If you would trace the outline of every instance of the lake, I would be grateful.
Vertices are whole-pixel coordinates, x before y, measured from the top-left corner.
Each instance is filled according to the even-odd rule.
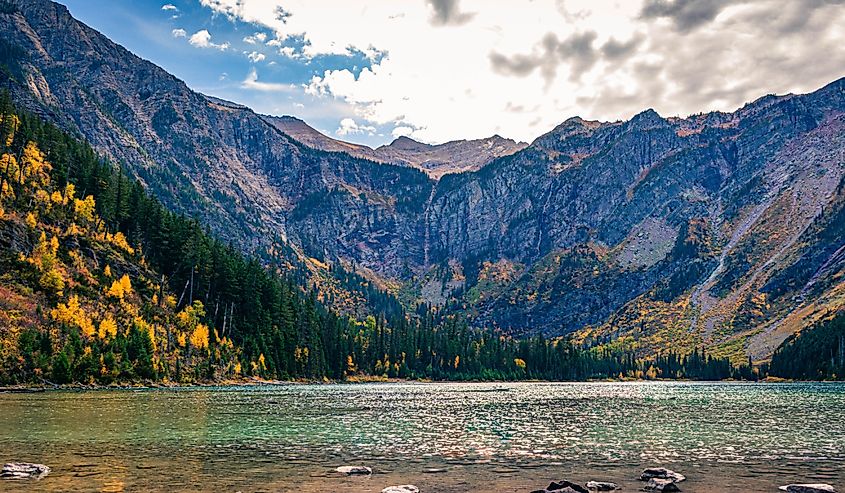
[[[0,461],[32,461],[50,465],[54,471],[40,482],[0,482],[3,491],[52,491],[377,492],[389,485],[413,483],[426,492],[502,491],[525,492],[544,487],[553,479],[567,479],[583,483],[591,479],[617,482],[628,492],[642,487],[637,475],[645,466],[666,466],[689,477],[681,486],[684,492],[741,491],[775,492],[778,485],[794,482],[826,482],[845,490],[845,384],[826,383],[766,384],[722,383],[423,383],[346,385],[300,385],[132,390],[62,391],[0,395]],[[367,465],[375,471],[370,477],[345,477],[333,472],[340,465]]]

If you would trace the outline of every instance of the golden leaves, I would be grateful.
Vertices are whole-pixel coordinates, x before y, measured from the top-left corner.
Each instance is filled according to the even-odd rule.
[[[125,297],[131,294],[132,290],[131,282],[127,274],[125,274],[118,280],[113,281],[110,287],[106,292],[107,296],[123,301]]]
[[[77,295],[73,295],[66,304],[60,303],[55,309],[51,310],[51,317],[57,322],[65,325],[79,328],[85,336],[90,337],[95,333],[95,329],[93,323],[79,303],[79,299]]]
[[[196,325],[190,336],[190,342],[193,347],[199,349],[208,349],[209,335],[209,329],[207,325],[201,323]]]
[[[118,327],[116,321],[110,316],[108,316],[100,322],[98,334],[99,338],[104,340],[108,338],[112,338],[117,335]]]

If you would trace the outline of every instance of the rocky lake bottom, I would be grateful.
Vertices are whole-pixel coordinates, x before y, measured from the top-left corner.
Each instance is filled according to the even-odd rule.
[[[643,489],[639,476],[645,467],[666,466],[687,476],[680,489],[686,492],[738,491],[771,492],[788,483],[826,483],[845,489],[845,384],[823,383],[753,384],[735,383],[660,383],[522,383],[307,385],[129,390],[64,391],[0,394],[0,462],[23,461],[47,464],[52,472],[41,480],[0,481],[0,491],[83,491],[378,492],[391,485],[414,484],[423,492],[528,492],[545,488],[551,481],[564,479],[583,484],[591,480],[616,482],[625,492]],[[370,466],[371,475],[349,476],[336,472],[337,466]]]

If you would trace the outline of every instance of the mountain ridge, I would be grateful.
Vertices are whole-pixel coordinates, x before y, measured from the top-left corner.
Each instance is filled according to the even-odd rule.
[[[294,139],[312,148],[332,152],[345,152],[351,156],[387,164],[394,164],[416,168],[424,172],[434,179],[438,179],[447,174],[459,173],[481,169],[494,159],[515,153],[529,145],[496,135],[487,138],[466,140],[466,139],[449,141],[441,144],[426,144],[405,136],[399,136],[390,143],[374,148],[365,145],[352,143],[332,138],[320,132],[298,118],[289,116],[264,116],[265,120]]]

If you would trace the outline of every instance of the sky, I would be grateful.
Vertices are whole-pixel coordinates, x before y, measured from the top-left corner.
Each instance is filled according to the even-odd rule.
[[[731,111],[764,95],[809,92],[845,75],[845,0],[167,0],[61,0],[77,18],[182,79],[194,90],[249,106],[262,114],[297,116],[331,137],[376,147],[404,135],[430,144],[494,134],[529,142],[572,116],[605,121],[624,120],[650,107],[663,116],[682,116],[714,110]]]

